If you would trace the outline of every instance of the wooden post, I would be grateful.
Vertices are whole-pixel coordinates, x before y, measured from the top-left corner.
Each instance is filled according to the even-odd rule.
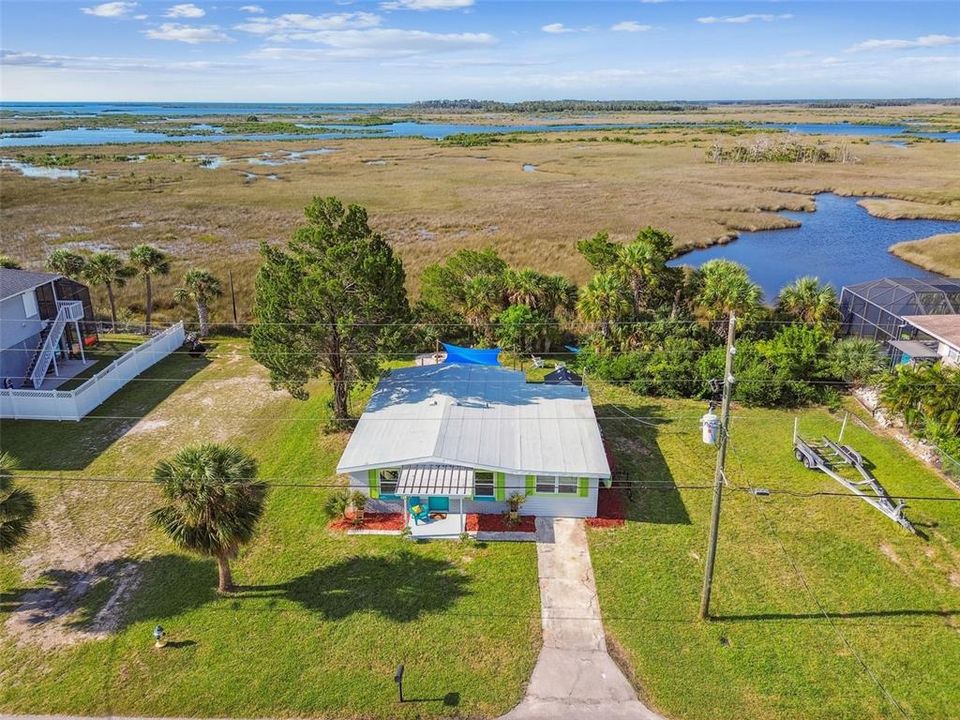
[[[236,330],[239,326],[234,286],[232,270],[228,271],[232,306],[233,324]]]

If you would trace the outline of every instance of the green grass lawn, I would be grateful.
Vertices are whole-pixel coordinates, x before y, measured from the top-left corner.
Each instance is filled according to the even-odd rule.
[[[144,342],[146,338],[142,336],[128,335],[102,335],[98,343],[93,347],[85,349],[85,359],[95,361],[93,365],[88,367],[61,385],[56,389],[64,391],[76,389],[88,379],[105,368],[118,358]]]
[[[330,481],[347,435],[321,433],[330,393],[318,382],[309,401],[300,403],[270,389],[240,340],[215,342],[209,361],[178,354],[159,363],[79,423],[4,422],[2,447],[19,458],[23,475],[43,473],[52,480],[20,480],[37,494],[42,512],[29,541],[13,557],[0,557],[0,712],[207,716],[299,716],[395,718],[497,715],[518,702],[539,650],[540,622],[535,548],[532,544],[414,543],[394,537],[348,536],[329,532],[321,509],[327,488],[274,487],[258,537],[235,564],[235,580],[244,588],[234,596],[217,597],[215,564],[177,551],[144,520],[157,499],[152,485],[129,483],[147,477],[155,462],[184,444],[201,440],[234,441],[251,451],[261,462],[261,475],[275,482]],[[8,623],[25,590],[62,583],[94,566],[96,582],[63,621],[65,631],[91,632],[124,567],[136,569],[142,578],[113,629],[99,637],[45,648],[12,633]],[[392,672],[400,662],[406,663],[405,694],[417,701],[398,706]],[[153,650],[151,632],[158,623],[166,628],[174,646]],[[38,554],[58,573],[35,577],[30,572]],[[84,483],[82,477],[116,477],[116,484]]]
[[[638,474],[642,480],[663,482],[664,491],[638,490],[630,504],[630,520],[624,529],[590,531],[591,551],[610,644],[625,662],[646,699],[668,716],[687,720],[737,718],[896,718],[904,716],[885,695],[887,691],[911,718],[960,718],[960,690],[956,670],[960,663],[960,503],[912,502],[906,512],[927,538],[914,537],[859,499],[778,495],[758,497],[733,490],[725,491],[712,608],[716,620],[697,621],[712,492],[672,487],[711,484],[716,449],[701,444],[698,422],[704,403],[647,399],[595,382],[592,390],[604,430],[622,470]],[[792,456],[793,412],[739,408],[734,411],[728,469],[731,484],[807,491],[845,491],[825,474],[805,470]],[[861,451],[891,495],[958,496],[890,439],[881,438],[850,422],[844,440]],[[800,413],[802,434],[836,438],[842,418],[814,408]],[[653,426],[624,418],[617,408],[650,420]],[[882,691],[864,669],[859,656],[883,687]],[[818,602],[830,613],[833,625],[823,617]]]

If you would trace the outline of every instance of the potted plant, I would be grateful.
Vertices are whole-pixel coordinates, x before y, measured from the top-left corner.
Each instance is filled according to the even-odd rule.
[[[507,522],[512,525],[519,524],[519,512],[520,508],[524,503],[526,499],[526,495],[518,492],[514,492],[507,499],[508,508],[507,517]]]

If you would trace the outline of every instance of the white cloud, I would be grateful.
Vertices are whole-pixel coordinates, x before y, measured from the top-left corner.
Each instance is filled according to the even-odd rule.
[[[192,3],[175,4],[169,8],[165,14],[166,17],[175,18],[198,18],[202,17],[206,14],[203,9]]]
[[[157,28],[153,28],[143,31],[149,39],[181,42],[190,44],[231,42],[233,39],[220,30],[218,26],[196,26],[174,23],[163,23]]]
[[[575,30],[567,27],[562,23],[552,23],[542,26],[541,30],[546,33],[555,34],[559,34],[575,32]]]
[[[139,4],[135,2],[123,1],[101,3],[92,7],[84,7],[80,10],[85,14],[101,17],[110,18],[115,18],[124,17]]]
[[[651,30],[653,26],[649,25],[641,24],[636,21],[628,20],[630,21],[624,21],[614,24],[611,28],[612,31],[621,32],[643,32]]]
[[[299,33],[288,35],[292,39],[312,42],[325,46],[321,48],[289,48],[267,47],[256,51],[251,57],[271,60],[284,59],[307,60],[334,59],[380,59],[415,56],[419,54],[467,50],[489,47],[496,44],[496,38],[486,33],[454,33],[444,34],[413,30],[377,28],[366,30],[322,31],[311,33]]]
[[[779,14],[756,13],[736,16],[709,16],[697,18],[697,22],[703,24],[717,24],[721,23],[732,24],[744,24],[756,21],[769,22],[792,19],[793,14]]]
[[[269,18],[253,18],[243,23],[236,25],[234,29],[257,35],[265,35],[276,41],[282,41],[290,39],[299,39],[297,35],[307,32],[374,28],[380,24],[382,18],[375,13],[363,12],[345,12],[316,15],[291,13]]]
[[[847,52],[851,52],[921,48],[939,47],[951,45],[960,44],[960,36],[953,36],[938,34],[933,34],[910,39],[871,39],[854,45],[847,49]]]
[[[389,0],[380,4],[384,10],[410,10],[419,11],[442,10],[451,10],[462,9],[470,7],[474,4],[474,0]]]
[[[77,56],[44,54],[6,50],[0,50],[0,65],[43,68],[60,68],[68,70],[96,72],[94,73],[129,71],[188,71],[241,70],[248,71],[253,67],[248,63],[229,63],[206,61],[165,61],[141,58],[123,58],[104,56]]]
[[[137,20],[145,20],[149,17],[148,16],[147,14],[137,14],[139,15],[134,15],[133,18]]]
[[[265,12],[264,8],[258,5],[244,5],[239,8],[240,11],[253,14],[262,14]]]

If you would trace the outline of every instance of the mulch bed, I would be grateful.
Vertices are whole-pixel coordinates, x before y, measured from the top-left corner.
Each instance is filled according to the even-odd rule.
[[[333,530],[344,531],[361,529],[368,530],[393,530],[400,531],[405,526],[403,513],[377,513],[365,512],[362,523],[355,524],[351,518],[333,520],[328,527]]]
[[[519,523],[513,524],[507,523],[503,515],[498,513],[487,514],[472,513],[467,515],[466,524],[467,531],[474,532],[526,532],[535,533],[535,516],[524,515],[520,517]]]
[[[585,519],[587,526],[595,528],[610,528],[624,526],[626,517],[626,501],[621,488],[607,488],[601,487],[599,491],[598,504],[598,517]]]

